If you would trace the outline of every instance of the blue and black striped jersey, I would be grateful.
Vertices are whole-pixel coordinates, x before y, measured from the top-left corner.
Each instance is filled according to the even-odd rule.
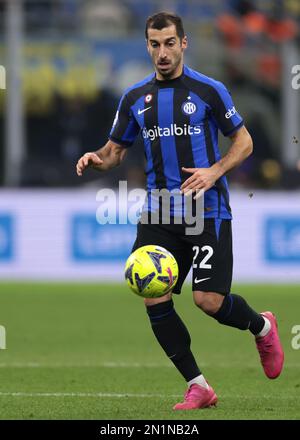
[[[149,192],[154,189],[166,188],[171,191],[179,188],[189,175],[182,171],[182,167],[193,168],[202,168],[209,167],[221,158],[218,146],[218,129],[222,132],[224,136],[230,136],[243,125],[243,120],[236,110],[229,92],[222,83],[184,66],[182,75],[176,79],[161,81],[157,80],[154,73],[128,89],[122,96],[109,138],[116,143],[128,147],[132,145],[137,136],[141,132],[144,143],[146,162],[147,188]],[[229,203],[229,195],[226,177],[222,176],[211,189],[205,192],[204,198],[205,218],[231,219],[231,211]]]

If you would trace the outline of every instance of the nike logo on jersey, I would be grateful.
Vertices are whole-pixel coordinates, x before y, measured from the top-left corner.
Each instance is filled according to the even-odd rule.
[[[140,110],[142,109],[138,109],[138,115],[140,115],[145,112],[151,108],[153,107],[151,106],[149,107],[148,107],[144,109]]]
[[[194,283],[197,283],[195,284],[202,282],[206,280],[208,280],[212,277],[208,277],[208,278],[199,279],[199,280],[196,278],[195,277]]]

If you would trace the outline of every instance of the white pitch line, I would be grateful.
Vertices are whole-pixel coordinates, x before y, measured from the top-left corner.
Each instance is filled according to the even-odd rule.
[[[9,363],[2,362],[0,364],[0,368],[175,368],[171,362],[169,364],[161,363],[149,363],[115,362],[89,363],[51,363],[47,364],[31,362],[26,363],[20,362],[7,362]],[[217,362],[211,363],[207,363],[201,362],[201,367],[209,368],[218,366],[220,368],[231,368],[241,366],[241,362],[221,363]],[[300,368],[300,362],[298,363],[285,363],[285,368]],[[245,366],[252,368],[255,368],[260,364],[256,363],[250,364],[249,363]]]
[[[169,368],[174,366],[170,363],[171,364],[153,363],[136,363],[116,362],[112,362],[94,363],[96,364],[88,363],[84,364],[84,363],[80,364],[56,363],[43,364],[30,362],[26,363],[18,362],[13,362],[11,363],[0,363],[0,368],[97,368],[101,367],[108,368],[160,368],[164,367]]]
[[[172,398],[177,399],[183,396],[180,394],[152,394],[116,393],[89,393],[77,392],[79,393],[71,392],[67,393],[59,392],[52,392],[54,393],[46,392],[0,392],[0,397],[69,397],[92,398]],[[248,396],[233,394],[235,395],[225,394],[218,396],[223,399],[240,398],[244,400],[263,399],[282,400],[295,400],[295,396],[253,395]]]
[[[101,398],[105,397],[120,398],[125,398],[129,397],[138,398],[167,398],[165,397],[176,398],[182,395],[179,394],[175,395],[157,394],[141,394],[125,393],[121,394],[117,393],[82,393],[80,392],[76,393],[72,392],[66,393],[58,392],[54,393],[44,392],[0,392],[0,396],[21,397],[88,397]]]

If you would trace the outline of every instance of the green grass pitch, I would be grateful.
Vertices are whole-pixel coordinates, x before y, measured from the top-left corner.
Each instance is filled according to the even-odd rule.
[[[186,286],[180,297],[175,297],[176,308],[189,328],[192,338],[192,349],[205,376],[218,394],[219,402],[216,408],[183,412],[172,412],[172,405],[181,400],[185,389],[185,383],[162,351],[153,337],[143,305],[143,300],[129,291],[125,284],[106,285],[76,284],[0,283],[0,324],[6,327],[7,350],[0,350],[0,419],[146,419],[191,420],[204,419],[300,419],[300,351],[292,348],[292,327],[300,324],[300,286],[280,286],[246,285],[234,286],[233,291],[241,294],[258,311],[272,310],[277,316],[286,357],[285,367],[281,377],[275,380],[269,380],[264,376],[253,339],[249,333],[222,326],[204,314],[193,305],[190,286]]]

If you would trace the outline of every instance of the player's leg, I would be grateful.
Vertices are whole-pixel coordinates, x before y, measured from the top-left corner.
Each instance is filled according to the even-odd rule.
[[[185,325],[175,310],[171,295],[170,293],[160,298],[150,298],[144,299],[153,332],[164,351],[187,382],[188,390],[185,395],[184,402],[176,404],[173,409],[178,410],[185,410],[202,408],[214,405],[217,401],[217,397],[213,390],[206,381],[196,362],[193,354],[191,350],[191,340],[190,335]],[[179,258],[179,273],[182,273],[183,267],[181,263]],[[179,280],[179,287],[184,280]],[[176,252],[172,251],[176,259]],[[176,285],[178,294],[178,286]]]
[[[192,238],[193,242],[194,257],[193,262],[193,281],[194,303],[207,314],[213,317],[221,323],[230,326],[243,330],[249,329],[255,335],[259,334],[262,330],[265,324],[265,318],[254,311],[241,296],[230,293],[231,288],[233,263],[232,246],[231,220],[206,219],[203,234]]]
[[[201,375],[200,370],[196,362],[190,347],[191,345],[191,339],[188,330],[175,309],[171,294],[168,294],[160,298],[145,298],[144,300],[151,325],[151,327],[156,338],[163,350],[187,382]]]
[[[249,329],[254,335],[260,334],[264,327],[270,328],[270,322],[250,307],[244,298],[239,295],[229,293],[225,295],[212,291],[208,292],[206,291],[194,290],[193,293],[195,304],[207,314],[216,319],[219,323],[240,329],[241,330],[245,330]]]
[[[183,322],[175,310],[171,292],[159,298],[145,298],[145,304],[153,332],[157,340],[165,352],[185,379],[188,380],[200,374],[200,372],[190,348],[191,341],[189,333]],[[182,254],[183,250],[181,241],[170,233],[167,226],[147,224],[138,224],[137,239],[134,245],[133,250],[145,245],[152,244],[162,246],[171,252],[176,259],[179,269],[179,277],[173,292],[180,293],[181,287],[185,277],[189,270],[191,264],[192,254],[183,261]]]
[[[242,296],[230,293],[232,276],[232,245],[231,222],[226,220],[210,220],[206,222],[203,234],[198,237],[198,245],[194,246],[193,277],[193,289],[194,301],[197,306],[220,323],[243,330],[249,330],[256,338],[257,345],[266,375],[270,378],[275,378],[280,374],[283,364],[283,353],[277,331],[277,324],[274,316],[271,312],[259,313],[252,309]]]
[[[159,298],[148,298],[144,300],[153,332],[157,340],[169,358],[188,383],[194,381],[196,377],[198,382],[202,382],[205,387],[206,382],[196,362],[191,349],[191,339],[187,328],[175,310],[171,293]],[[192,260],[192,253],[187,249],[183,245],[177,237],[168,230],[171,227],[156,225],[145,225],[139,224],[137,238],[133,250],[148,244],[154,244],[164,247],[172,253],[177,261],[179,269],[179,278],[173,291],[173,293],[179,294],[183,283],[189,271]],[[191,409],[195,407],[194,402],[190,403]],[[173,229],[177,227],[173,225]]]
[[[209,292],[193,291],[195,304],[203,310],[207,314],[216,319],[219,323],[243,330],[249,329],[254,336],[263,368],[267,377],[271,379],[277,378],[282,371],[284,359],[284,353],[280,342],[276,318],[272,312],[264,312],[259,314],[249,306],[245,299],[238,295],[234,294],[221,295],[215,292]]]

